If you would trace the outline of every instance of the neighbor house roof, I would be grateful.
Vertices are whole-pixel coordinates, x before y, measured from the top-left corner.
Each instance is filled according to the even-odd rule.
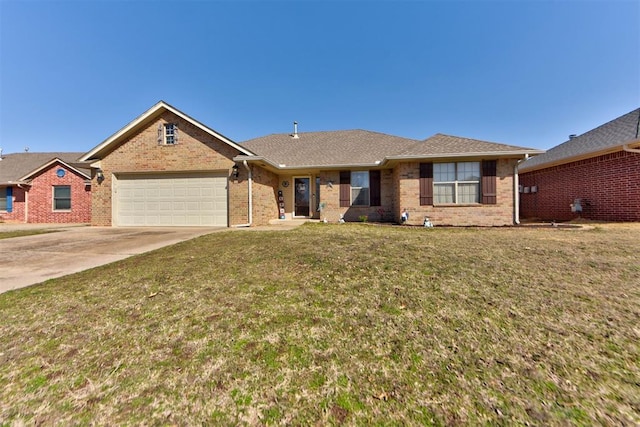
[[[640,107],[596,128],[578,136],[571,138],[567,141],[549,150],[545,154],[531,158],[522,164],[519,168],[521,172],[536,170],[600,155],[619,150],[625,145],[640,143]]]
[[[174,114],[234,148],[247,155],[253,155],[247,149],[240,146],[230,139],[203,124],[163,101],[159,101],[158,103],[101,143],[82,156],[80,160],[84,161],[101,159],[104,155],[112,150],[120,144],[125,138],[134,133],[142,127],[147,125],[166,111],[170,111]]]
[[[367,167],[383,165],[386,161],[453,157],[488,156],[518,156],[526,154],[538,154],[544,151],[441,134],[437,134],[423,141],[414,140],[365,130],[347,130],[343,131],[311,132],[299,133],[297,139],[289,134],[276,134],[250,140],[241,144],[257,155],[251,158],[241,156],[236,157],[237,160],[249,160],[264,161],[279,169],[311,167]]]
[[[79,152],[64,152],[32,153],[27,152],[23,153],[18,153],[2,155],[2,160],[0,160],[0,185],[24,183],[35,174],[57,161],[78,172],[88,178],[90,177],[90,170],[87,163],[79,162],[78,159],[83,153]]]
[[[418,141],[365,130],[345,130],[341,131],[307,132],[298,133],[298,139],[288,134],[274,134],[244,142],[242,146],[247,148],[260,157],[280,168],[289,167],[345,166],[374,165],[390,154],[400,153]]]

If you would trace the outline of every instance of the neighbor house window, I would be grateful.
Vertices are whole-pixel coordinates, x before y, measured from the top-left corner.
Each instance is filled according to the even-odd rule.
[[[480,162],[454,162],[450,163],[433,163],[433,183],[434,189],[433,200],[434,204],[463,204],[480,203]]]
[[[53,210],[71,210],[71,186],[54,186],[53,195]]]
[[[167,123],[165,124],[160,124],[158,128],[158,144],[165,145],[174,145],[178,143],[178,126],[173,123]]]
[[[351,171],[351,206],[369,206],[370,202],[369,179],[369,171]]]
[[[0,188],[0,211],[7,211],[7,188]]]

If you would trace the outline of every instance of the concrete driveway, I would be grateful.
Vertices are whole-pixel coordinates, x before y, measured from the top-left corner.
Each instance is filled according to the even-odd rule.
[[[0,224],[0,232],[15,229],[42,228],[59,230],[52,233],[5,239],[0,239],[0,293],[42,282],[46,280],[74,273],[183,241],[214,232],[228,229],[224,227],[156,227],[130,228],[74,226],[37,226]]]

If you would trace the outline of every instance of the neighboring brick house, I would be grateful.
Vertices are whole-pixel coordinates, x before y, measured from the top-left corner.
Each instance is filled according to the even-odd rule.
[[[571,136],[569,140],[525,162],[520,166],[521,202],[521,214],[523,218],[551,221],[563,221],[579,218],[607,221],[640,221],[640,107],[609,122],[578,136]]]
[[[404,209],[409,213],[409,224],[421,224],[427,215],[435,224],[466,225],[507,225],[517,222],[517,190],[515,180],[516,164],[528,155],[541,154],[539,150],[437,134],[424,142],[362,130],[300,133],[272,135],[238,144],[162,101],[84,155],[80,160],[91,162],[93,179],[92,200],[92,223],[96,225],[206,225],[234,226],[263,225],[280,219],[305,218],[356,221],[366,216],[369,221],[399,222]]]
[[[91,187],[89,165],[76,161],[83,153],[26,153],[0,155],[0,220],[7,222],[40,223],[89,223],[91,219]]]

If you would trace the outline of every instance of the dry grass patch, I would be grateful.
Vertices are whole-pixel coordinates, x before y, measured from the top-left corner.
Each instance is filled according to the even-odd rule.
[[[440,229],[312,224],[287,232],[229,232],[217,233],[37,286],[0,295],[0,423],[89,424],[418,424],[530,424],[534,425],[631,424],[640,422],[640,265],[640,232],[637,228],[596,226],[590,230],[532,229]]]
[[[22,230],[4,231],[0,231],[0,239],[5,239],[9,238],[29,236],[34,235],[44,234],[56,232],[60,230],[42,229],[33,229],[29,230]]]

